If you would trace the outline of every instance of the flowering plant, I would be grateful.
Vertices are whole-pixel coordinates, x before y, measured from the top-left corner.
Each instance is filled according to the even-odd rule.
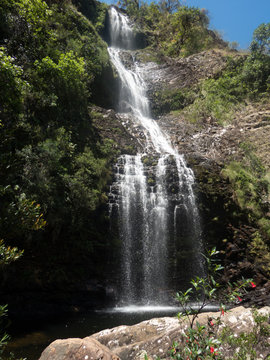
[[[176,297],[180,304],[182,310],[178,315],[180,320],[188,321],[189,326],[187,326],[183,334],[184,345],[174,342],[170,351],[170,358],[176,360],[224,360],[221,348],[221,341],[218,337],[217,330],[222,321],[221,320],[227,310],[225,305],[220,301],[221,299],[228,304],[232,303],[236,304],[242,301],[242,297],[247,290],[247,287],[256,288],[256,285],[252,279],[245,279],[232,283],[227,283],[226,288],[222,289],[218,281],[219,273],[223,268],[214,257],[220,253],[214,248],[209,251],[207,256],[204,256],[207,269],[205,277],[197,277],[191,281],[191,287],[185,291],[177,293]],[[219,315],[214,318],[208,318],[208,325],[203,325],[196,321],[199,315],[207,305],[214,302],[219,304]],[[148,360],[147,354],[144,360]],[[193,306],[194,303],[198,305],[200,306]]]
[[[256,287],[255,283],[250,279],[243,279],[233,284],[229,283],[224,291],[221,291],[221,286],[217,279],[220,271],[224,268],[214,258],[220,253],[214,248],[209,251],[207,256],[204,256],[207,269],[207,275],[203,277],[197,277],[191,281],[191,287],[183,292],[178,292],[176,297],[181,306],[182,310],[178,315],[178,318],[188,320],[189,326],[184,334],[186,340],[184,348],[180,350],[180,346],[174,342],[170,355],[172,359],[183,360],[215,359],[216,360],[222,359],[222,355],[220,349],[220,342],[217,337],[217,328],[221,321],[221,317],[226,313],[226,306],[220,302],[220,298],[227,303],[238,303],[242,301],[241,297],[246,291],[246,287],[250,284],[252,288]],[[208,318],[208,325],[202,325],[196,320],[200,314],[208,304],[219,301],[220,305],[220,312],[218,317],[214,319]],[[193,306],[194,303],[199,306]]]

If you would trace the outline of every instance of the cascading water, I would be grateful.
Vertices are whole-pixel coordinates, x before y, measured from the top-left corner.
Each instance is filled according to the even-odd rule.
[[[111,60],[118,72],[121,82],[119,113],[131,113],[132,121],[142,129],[146,140],[144,153],[140,153],[135,156],[129,155],[123,155],[119,158],[116,168],[116,180],[114,185],[117,189],[113,204],[117,206],[120,236],[122,241],[122,257],[121,304],[163,304],[168,301],[167,288],[169,281],[168,271],[178,272],[182,270],[185,280],[190,275],[200,275],[204,270],[198,255],[201,250],[201,246],[199,216],[193,191],[194,177],[192,170],[187,167],[183,156],[178,154],[155,120],[151,118],[149,104],[146,94],[146,88],[142,70],[133,58],[134,36],[128,18],[111,6],[110,13],[110,31],[111,45],[108,49]],[[178,265],[170,264],[169,253],[174,253]],[[129,66],[125,66],[125,61],[127,57],[131,60]],[[183,238],[183,244],[179,246],[178,237]],[[189,257],[183,255],[188,252]]]

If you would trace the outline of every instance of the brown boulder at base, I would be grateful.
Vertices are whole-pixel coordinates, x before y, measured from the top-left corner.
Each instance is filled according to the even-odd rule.
[[[57,340],[50,344],[43,352],[39,360],[102,360],[122,360],[114,354],[105,346],[101,344],[96,340],[89,337],[83,339],[75,338],[61,340]]]
[[[172,346],[173,341],[177,342],[181,348],[184,346],[186,339],[184,333],[188,326],[187,318],[180,321],[175,317],[166,317],[147,320],[135,325],[129,326],[124,325],[102,331],[84,339],[76,339],[58,340],[52,343],[42,354],[39,360],[105,360],[109,359],[116,360],[144,360],[146,353],[149,360],[158,359],[167,360],[171,359],[169,352]],[[218,333],[221,333],[225,327],[230,328],[235,337],[240,337],[242,333],[250,333],[256,326],[253,316],[253,309],[240,306],[230,310],[223,315],[221,321],[223,322],[218,326],[217,318],[221,315],[220,312],[211,312],[199,314],[197,319],[200,324],[207,324],[210,318],[211,318]],[[270,336],[259,337],[254,349],[257,353],[258,357],[265,360],[269,353]],[[236,348],[223,343],[222,350],[225,359],[229,359],[233,357]],[[269,317],[270,311],[270,307],[265,307],[258,310],[258,314]]]

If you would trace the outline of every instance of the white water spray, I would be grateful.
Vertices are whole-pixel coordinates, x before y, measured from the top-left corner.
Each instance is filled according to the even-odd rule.
[[[172,238],[177,240],[179,223],[184,219],[179,212],[184,209],[184,218],[189,220],[188,227],[193,239],[194,244],[188,244],[189,250],[195,246],[197,254],[201,249],[199,216],[193,191],[194,177],[192,170],[187,167],[183,156],[177,153],[167,136],[163,133],[155,120],[151,118],[149,102],[146,95],[146,87],[140,67],[135,61],[131,50],[134,46],[134,37],[132,28],[127,17],[112,7],[110,11],[110,27],[111,45],[108,49],[111,60],[117,71],[121,80],[119,112],[129,112],[132,116],[134,123],[142,128],[146,139],[145,153],[134,156],[124,155],[120,157],[117,165],[116,184],[118,188],[119,224],[122,247],[122,280],[121,299],[123,304],[160,304],[167,301],[168,267],[168,250],[171,230],[173,234]],[[173,204],[168,193],[170,173],[173,162],[174,170],[178,178],[178,190]],[[153,159],[149,166],[149,155]],[[196,266],[202,270],[202,266],[197,264]],[[125,65],[127,57],[129,66]],[[172,222],[173,230],[169,229]],[[178,248],[174,246],[174,252]],[[195,258],[189,259],[194,262]]]

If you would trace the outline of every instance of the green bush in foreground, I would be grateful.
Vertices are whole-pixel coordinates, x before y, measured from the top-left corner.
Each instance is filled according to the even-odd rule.
[[[243,279],[232,284],[228,283],[226,288],[222,288],[217,280],[219,272],[224,268],[214,260],[218,252],[214,247],[205,258],[207,269],[207,275],[203,277],[197,277],[191,281],[191,287],[185,291],[177,293],[177,298],[182,309],[178,316],[183,325],[189,324],[183,335],[179,335],[179,343],[174,342],[170,351],[170,358],[177,360],[196,360],[211,359],[220,360],[224,359],[223,349],[226,349],[227,344],[234,346],[231,330],[225,328],[220,336],[218,331],[222,322],[222,317],[226,310],[226,306],[222,303],[231,304],[240,303],[249,285],[253,288],[257,287],[251,279]],[[254,313],[255,325],[252,335],[241,335],[240,340],[235,343],[241,347],[237,354],[241,353],[252,356],[256,353],[252,344],[256,345],[259,341],[262,335],[268,334],[270,327],[263,324],[265,318]],[[203,325],[196,321],[199,315],[207,305],[214,302],[219,303],[220,311],[219,315],[214,319],[208,317],[208,325]],[[236,357],[232,359],[246,359],[246,357]],[[250,346],[246,347],[246,341],[250,341]],[[194,303],[199,304],[198,308],[193,306]],[[145,360],[149,359],[146,354]]]

